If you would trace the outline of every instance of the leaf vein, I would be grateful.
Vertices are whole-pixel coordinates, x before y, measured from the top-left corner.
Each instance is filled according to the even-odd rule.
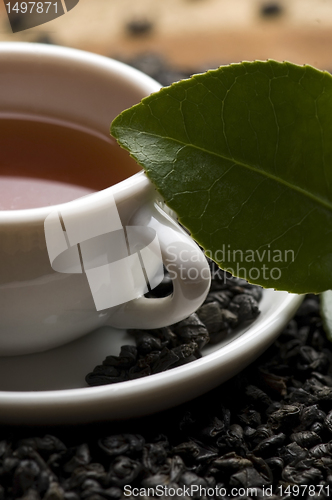
[[[179,140],[172,137],[160,136],[158,134],[154,134],[150,132],[140,131],[140,134],[165,140],[179,144],[183,146],[190,147],[197,150],[217,157],[227,161],[232,161],[236,165],[240,166],[265,177],[273,181],[283,185],[292,190],[310,199],[329,211],[332,211],[332,202],[325,200],[318,196],[308,191],[303,187],[294,185],[284,179],[266,171],[256,166],[247,164],[237,159],[228,157],[214,151],[210,151],[200,146],[190,143],[187,144]],[[137,129],[130,129],[130,127],[125,127],[126,131],[130,130],[137,133]],[[118,127],[119,129],[123,127]],[[151,170],[147,168],[148,171]]]

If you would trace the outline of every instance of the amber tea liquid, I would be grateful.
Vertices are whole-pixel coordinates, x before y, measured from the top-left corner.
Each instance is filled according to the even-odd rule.
[[[13,210],[43,207],[70,201],[90,193],[104,189],[121,181],[139,171],[140,168],[127,152],[121,149],[113,138],[107,136],[89,129],[60,121],[28,117],[0,117],[0,210]]]

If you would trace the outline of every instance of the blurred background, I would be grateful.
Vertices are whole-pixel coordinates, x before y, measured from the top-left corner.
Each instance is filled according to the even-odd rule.
[[[80,0],[77,6],[61,17],[43,25],[13,34],[6,13],[4,2],[0,2],[0,41],[22,41],[52,43],[86,50],[112,57],[130,63],[166,84],[188,75],[224,64],[245,60],[268,59],[286,60],[300,64],[310,64],[320,69],[332,70],[332,0],[280,0],[274,1],[250,0]]]

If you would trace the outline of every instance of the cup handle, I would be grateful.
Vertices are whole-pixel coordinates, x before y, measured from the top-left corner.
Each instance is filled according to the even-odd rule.
[[[199,247],[177,222],[158,206],[155,201],[149,203],[142,207],[131,221],[130,225],[145,226],[154,229],[158,237],[163,263],[171,276],[173,287],[173,294],[160,298],[149,298],[142,296],[124,304],[121,308],[121,315],[111,318],[108,323],[114,327],[147,329],[160,328],[181,321],[197,310],[207,296],[211,282],[211,274],[207,259]]]

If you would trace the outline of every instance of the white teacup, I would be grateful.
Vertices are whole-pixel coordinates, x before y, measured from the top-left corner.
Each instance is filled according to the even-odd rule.
[[[75,339],[105,324],[121,328],[158,328],[181,320],[197,309],[206,297],[210,283],[210,271],[205,257],[194,241],[181,229],[172,216],[161,208],[162,204],[154,188],[138,165],[137,171],[120,183],[66,204],[22,210],[0,210],[0,355],[16,355],[46,350]],[[85,125],[107,136],[111,121],[123,110],[138,102],[145,96],[160,89],[160,85],[149,77],[121,63],[101,56],[62,47],[20,43],[0,43],[0,113],[27,115],[35,114]],[[167,297],[150,299],[144,296],[149,287],[153,289],[162,279],[164,266],[170,270],[173,283],[173,294]]]

